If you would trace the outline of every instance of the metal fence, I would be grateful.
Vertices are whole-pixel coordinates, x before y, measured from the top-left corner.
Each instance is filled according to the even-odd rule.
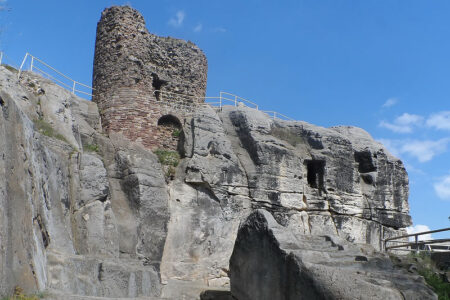
[[[419,240],[419,236],[435,233],[441,232],[450,231],[450,228],[444,228],[444,229],[422,232],[400,236],[388,238],[383,240],[384,244],[384,251],[394,250],[398,251],[421,252],[433,252],[450,251],[450,238],[441,239],[423,240]],[[409,240],[413,237],[413,241]],[[387,245],[390,244],[395,244],[393,245]]]
[[[16,65],[16,61],[11,58],[4,53],[5,52],[0,52],[0,65],[6,66],[7,67],[11,67],[15,70],[17,71],[19,68],[20,67]]]
[[[69,90],[74,94],[86,98],[86,96],[91,97],[94,89],[92,87],[74,80],[51,66],[42,60],[28,53],[26,53],[19,68],[2,52],[0,52],[0,64],[12,66],[14,69],[18,70],[18,79],[20,79],[23,71],[28,70],[36,73],[53,81],[59,85]],[[259,110],[258,104],[234,94],[221,91],[218,97],[197,97],[190,95],[159,90],[154,92],[157,100],[163,100],[171,102],[175,102],[186,105],[188,103],[205,104],[221,108],[225,105],[239,106],[243,105],[254,109]],[[262,111],[274,119],[294,121],[294,119],[275,111]],[[5,60],[9,61],[5,64]]]
[[[87,85],[74,80],[61,72],[52,67],[40,59],[28,53],[27,52],[19,68],[18,79],[27,66],[30,71],[37,73],[53,81],[59,85],[69,90],[74,94],[80,95],[84,97],[88,96],[92,97],[93,88]]]
[[[246,106],[254,109],[259,110],[259,106],[255,103],[251,101],[231,93],[220,91],[219,96],[213,97],[200,97],[179,93],[170,92],[161,90],[155,90],[154,93],[156,98],[163,101],[170,103],[178,103],[180,102],[191,103],[191,105],[197,105],[206,104],[215,107],[221,108],[226,105],[239,106]],[[269,115],[273,119],[286,120],[291,121],[295,120],[283,114],[279,113],[275,111],[261,111]]]

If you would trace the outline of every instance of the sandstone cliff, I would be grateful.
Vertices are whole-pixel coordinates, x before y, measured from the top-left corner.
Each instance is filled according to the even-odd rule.
[[[257,299],[263,300],[280,299],[360,299],[383,300],[388,299],[413,300],[437,299],[436,295],[426,284],[422,277],[394,267],[393,263],[387,256],[377,252],[369,245],[350,243],[334,235],[307,235],[295,228],[286,228],[278,224],[270,213],[263,210],[257,210],[250,215],[247,220],[241,224],[230,263],[231,292],[238,300],[246,300]]]
[[[79,98],[47,80],[26,72],[19,81],[14,73],[0,66],[0,174],[0,294],[8,294],[18,284],[28,292],[47,289],[51,295],[79,298],[83,295],[106,297],[162,297],[178,299],[185,295],[187,299],[197,297],[203,289],[229,289],[228,265],[240,222],[256,209],[265,208],[283,226],[308,235],[335,235],[354,243],[367,243],[379,250],[381,238],[400,233],[411,223],[408,213],[408,178],[402,162],[391,155],[365,131],[351,127],[322,128],[303,122],[287,122],[272,119],[262,112],[242,106],[218,109],[201,104],[195,112],[181,121],[185,137],[182,158],[170,176],[155,154],[136,143],[131,143],[118,134],[104,135],[96,104]]]

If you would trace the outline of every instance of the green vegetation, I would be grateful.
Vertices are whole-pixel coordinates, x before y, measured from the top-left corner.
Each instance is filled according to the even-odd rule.
[[[271,135],[287,142],[293,146],[303,143],[303,138],[294,132],[286,128],[278,127],[273,126],[270,132]]]
[[[15,68],[11,66],[6,64],[7,65],[4,65],[5,68],[10,71],[16,73],[18,73],[18,70]]]
[[[173,179],[175,175],[176,171],[174,167],[172,166],[168,166],[168,167],[165,173],[166,178],[170,178]]]
[[[69,158],[70,160],[73,156],[74,155],[79,152],[78,150],[74,149],[69,153]]]
[[[178,137],[180,136],[182,131],[179,129],[174,129],[173,133],[172,131],[172,136],[174,137]]]
[[[55,131],[51,125],[51,124],[40,118],[41,119],[36,119],[33,121],[36,127],[40,133],[46,136],[55,138],[65,142],[68,143],[67,139],[61,134],[55,132]]]
[[[15,287],[14,294],[11,296],[7,296],[0,299],[5,300],[37,300],[41,299],[45,297],[45,293],[41,292],[33,295],[25,295],[23,292],[22,288],[18,287]]]
[[[175,167],[179,164],[180,158],[180,154],[176,151],[171,151],[162,149],[158,149],[153,152],[157,155],[157,156],[161,164],[165,166],[170,166]]]
[[[419,269],[418,272],[421,276],[423,276],[428,285],[430,285],[437,294],[439,300],[450,300],[450,283],[444,282],[444,280],[435,272],[430,269]]]
[[[438,300],[450,300],[450,283],[446,282],[439,273],[439,271],[435,264],[432,260],[430,254],[425,252],[419,253],[411,253],[406,256],[398,257],[394,255],[391,256],[391,260],[397,265],[402,267],[411,269],[411,266],[413,266],[417,269],[417,273],[422,276],[423,276],[428,285],[431,286],[438,296]]]
[[[96,144],[86,144],[88,145],[84,145],[84,150],[90,152],[99,152],[99,146]]]

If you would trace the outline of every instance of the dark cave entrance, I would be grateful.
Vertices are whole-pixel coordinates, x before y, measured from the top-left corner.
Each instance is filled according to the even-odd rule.
[[[323,160],[306,160],[305,163],[307,167],[307,181],[310,187],[314,188],[318,188],[320,190],[324,190],[324,181],[325,165],[325,161]]]

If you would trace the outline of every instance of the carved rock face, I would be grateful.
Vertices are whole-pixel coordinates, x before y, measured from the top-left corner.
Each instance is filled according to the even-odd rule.
[[[51,288],[67,294],[111,297],[160,296],[171,299],[195,298],[207,287],[229,288],[228,265],[240,222],[256,209],[268,209],[279,224],[307,235],[336,235],[350,242],[369,244],[379,249],[381,239],[401,232],[411,223],[408,205],[408,178],[402,162],[392,156],[364,130],[351,127],[323,128],[306,123],[274,120],[262,112],[244,106],[215,108],[205,105],[199,106],[178,102],[174,105],[153,93],[156,88],[203,96],[206,86],[206,60],[202,52],[192,43],[152,35],[147,32],[143,19],[135,10],[125,7],[113,7],[104,11],[98,27],[94,72],[95,102],[86,101],[34,74],[24,73],[20,83],[15,75],[0,66],[0,175],[5,179],[0,182],[0,293],[6,294],[20,282],[28,292]],[[162,146],[181,154],[174,163],[166,164],[149,149]],[[38,123],[46,122],[58,135],[44,135],[39,130]],[[37,93],[25,82],[32,82],[46,93]],[[104,134],[100,125],[100,115],[108,135]]]
[[[297,228],[284,227],[277,223],[271,214],[263,210],[256,210],[240,226],[230,263],[231,294],[237,299],[244,300],[258,299],[262,300],[281,299],[393,299],[437,299],[435,293],[425,284],[424,280],[420,280],[414,275],[395,268],[387,255],[376,253],[370,245],[357,245],[349,243],[333,235],[315,236],[302,234]]]
[[[165,171],[165,166],[154,153],[112,131],[107,138],[98,126],[100,118],[96,104],[73,96],[67,91],[32,74],[24,74],[24,79],[36,80],[45,91],[46,95],[36,95],[19,84],[12,73],[3,69],[0,76],[2,107],[0,115],[0,171],[6,180],[0,181],[1,263],[5,272],[0,279],[0,292],[7,292],[22,281],[27,292],[50,287],[64,294],[112,297],[155,296],[170,298],[196,298],[204,288],[229,288],[228,266],[240,222],[256,209],[268,209],[279,224],[307,236],[336,235],[348,241],[379,247],[381,238],[400,233],[410,222],[408,211],[408,178],[401,161],[392,156],[363,130],[349,127],[323,128],[303,122],[289,122],[274,120],[260,111],[244,107],[223,107],[220,112],[209,106],[202,106],[180,122],[183,128],[182,153],[168,180]],[[63,136],[65,140],[41,134],[32,121],[40,117]],[[162,125],[173,119],[161,120]],[[86,285],[86,278],[93,279]]]

